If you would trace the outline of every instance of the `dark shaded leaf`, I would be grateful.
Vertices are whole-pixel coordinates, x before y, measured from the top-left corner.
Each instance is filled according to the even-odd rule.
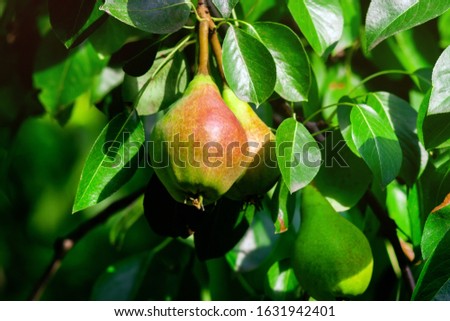
[[[412,296],[412,300],[431,300],[438,292],[449,279],[450,277],[450,251],[448,250],[450,247],[450,230],[445,235],[441,240],[429,258],[425,263],[418,280]]]
[[[177,237],[187,238],[195,232],[205,219],[206,213],[197,209],[193,206],[188,205],[177,202],[173,199],[156,175],[153,175],[146,189],[144,201],[144,211],[145,217],[151,229],[157,234],[166,237],[178,238]]]
[[[49,0],[48,5],[50,20],[52,26],[57,36],[64,44],[68,49],[79,44],[84,40],[103,22],[104,22],[107,16],[101,11],[99,9],[102,4],[102,0],[87,0],[83,1],[75,0],[67,0],[63,2],[56,0]]]
[[[322,195],[326,197],[335,210],[339,212],[347,210],[354,206],[363,196],[372,179],[372,175],[369,169],[363,160],[355,155],[349,148],[338,131],[327,132],[322,151],[322,158],[324,162],[314,180],[317,187],[320,191]]]
[[[222,198],[215,204],[206,208],[203,219],[194,234],[195,249],[199,259],[204,260],[222,257],[234,247],[241,239],[246,232],[249,226],[246,216],[251,212],[254,212],[254,205],[245,205],[244,202],[230,200],[226,198]]]

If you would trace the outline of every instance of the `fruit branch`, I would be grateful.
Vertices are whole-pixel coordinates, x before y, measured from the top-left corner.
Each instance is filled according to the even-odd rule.
[[[201,19],[199,25],[199,29],[198,33],[199,37],[199,57],[198,74],[202,74],[207,75],[209,74],[208,64],[209,58],[209,24],[210,16],[208,6],[206,0],[199,0],[197,10],[198,14]]]
[[[128,206],[140,196],[141,196],[145,189],[141,189],[124,198],[113,203],[99,214],[89,220],[84,222],[71,232],[65,236],[56,240],[54,247],[54,254],[52,260],[36,285],[28,299],[35,301],[40,299],[48,285],[60,267],[64,258],[77,243],[86,235],[95,228],[105,222],[120,210]]]
[[[404,253],[398,238],[396,229],[397,229],[396,223],[389,216],[385,209],[384,210],[375,197],[369,190],[364,196],[364,198],[369,206],[373,211],[377,217],[380,222],[382,230],[384,234],[388,239],[392,245],[400,267],[401,271],[402,277],[407,287],[410,296],[413,292],[415,287],[415,281],[410,267],[410,263],[411,263]]]

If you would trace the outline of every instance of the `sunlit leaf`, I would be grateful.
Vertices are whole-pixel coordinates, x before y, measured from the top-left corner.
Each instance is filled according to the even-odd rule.
[[[114,193],[126,182],[128,181],[137,169],[141,147],[145,139],[143,126],[136,112],[133,112],[128,115],[120,114],[112,119],[99,135],[93,146],[85,163],[78,188],[72,212],[76,212],[98,203]]]
[[[296,293],[299,289],[299,285],[296,277],[292,268],[290,264],[290,260],[283,260],[275,263],[271,266],[267,273],[266,282],[266,292],[272,300],[283,300],[294,299]]]
[[[369,6],[366,18],[366,46],[370,51],[379,43],[385,39],[403,30],[409,29],[421,24],[438,16],[445,12],[450,7],[450,3],[446,0],[405,0],[401,1],[379,0],[372,0]]]
[[[88,43],[69,51],[50,34],[42,42],[37,55],[37,59],[33,76],[34,85],[40,90],[39,99],[44,106],[47,112],[55,116],[60,113],[74,102],[77,97],[89,89],[106,64],[107,60],[101,60],[98,56],[93,47]]]
[[[441,209],[434,212],[430,213],[424,227],[421,245],[422,253],[424,259],[429,258],[441,240],[450,229],[450,204]]]
[[[339,0],[287,0],[289,10],[300,29],[316,53],[321,56],[323,55],[327,55],[330,51],[338,42],[342,35],[344,23],[343,12]]]
[[[321,154],[317,142],[303,125],[292,118],[288,118],[281,123],[277,130],[276,139],[277,151],[277,160],[283,178],[290,192],[293,193],[302,188],[311,182],[318,172],[321,165]]]
[[[427,155],[417,136],[416,124],[417,120],[417,112],[404,100],[390,93],[384,92],[375,92],[369,94],[365,103],[375,109],[379,115],[384,115],[387,117],[385,122],[390,123],[399,141],[402,150],[403,160],[401,169],[399,175],[410,186],[414,183],[419,174],[422,169],[423,164],[427,162]]]
[[[249,32],[255,35],[255,37],[259,38],[271,53],[276,65],[277,80],[275,86],[275,90],[280,96],[289,101],[303,101],[308,100],[308,96],[311,84],[311,72],[308,58],[301,42],[297,35],[288,27],[281,24],[264,22],[254,24],[253,28],[249,28]]]
[[[402,152],[400,145],[392,127],[385,121],[370,107],[364,104],[360,104],[353,107],[351,112],[352,138],[359,152],[364,160],[371,170],[375,177],[383,187],[389,184],[398,174],[400,170],[402,162]]]
[[[267,48],[258,40],[247,33],[235,27],[229,27],[223,43],[223,65],[225,76],[230,87],[239,98],[245,101],[254,103],[258,105],[268,99],[273,92],[276,82],[276,66],[271,54]]]
[[[101,9],[121,21],[125,23],[147,32],[159,34],[165,34],[174,32],[182,28],[189,18],[190,10],[189,2],[185,0],[156,0],[152,1],[142,0],[106,0]]]
[[[167,107],[182,95],[187,86],[188,80],[186,61],[181,53],[177,53],[170,59],[166,59],[167,55],[171,50],[163,50],[158,53],[154,63],[150,70],[144,75],[140,77],[125,76],[123,91],[124,99],[129,102],[134,102],[139,115],[148,115],[153,114]],[[141,96],[137,96],[140,90],[144,90]],[[138,97],[139,101],[135,102]]]
[[[432,81],[433,86],[432,90],[427,115],[450,114],[450,93],[448,89],[450,88],[450,45],[441,55],[433,68]]]
[[[230,16],[233,9],[239,1],[240,0],[212,0],[213,4],[214,4],[221,14],[222,16],[226,18]]]

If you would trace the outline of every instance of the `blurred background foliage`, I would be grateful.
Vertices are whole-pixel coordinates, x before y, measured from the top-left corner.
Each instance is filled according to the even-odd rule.
[[[55,241],[114,202],[147,182],[151,174],[147,169],[140,169],[128,184],[102,203],[73,215],[71,211],[84,162],[95,140],[105,125],[128,104],[122,100],[122,83],[126,67],[131,75],[134,66],[126,64],[126,43],[150,40],[151,35],[133,29],[103,14],[98,23],[100,27],[79,45],[67,51],[51,27],[47,0],[0,0],[0,300],[24,300],[29,296],[53,255]],[[296,280],[282,261],[277,261],[293,236],[282,239],[274,234],[270,214],[257,213],[252,224],[254,251],[243,264],[238,249],[222,258],[203,262],[198,259],[191,240],[166,240],[152,232],[142,214],[142,198],[81,239],[68,255],[43,296],[47,300],[77,300],[117,298],[158,299],[250,299],[260,298],[287,299],[298,296]],[[317,99],[324,105],[336,102],[348,89],[346,76],[351,62],[353,83],[379,70],[400,69],[411,71],[421,68],[429,74],[442,49],[450,44],[449,11],[438,19],[401,33],[379,45],[366,57],[359,51],[352,51],[352,58],[338,47],[325,63],[308,48],[318,85]],[[390,263],[383,240],[375,235],[371,240],[375,256],[385,258],[377,262],[373,284],[364,298],[379,299],[396,299],[396,285],[386,286],[388,280],[395,284],[396,274]],[[274,1],[241,1],[236,13],[250,21],[262,20],[279,21],[299,32],[286,7]],[[375,79],[367,85],[368,90],[390,91],[409,101],[417,111],[423,95],[414,89],[410,77],[398,75]],[[114,274],[126,280],[119,289],[108,289],[108,273],[121,270],[125,273]],[[59,91],[48,90],[60,85],[58,76],[69,71],[70,76]],[[283,292],[276,291],[276,281],[281,276],[285,286]],[[140,280],[140,288],[129,288],[129,280]],[[363,8],[358,12],[366,12],[369,1],[355,1]],[[361,215],[357,212],[352,221],[357,225]],[[134,60],[139,70],[146,61]],[[193,48],[188,48],[186,55],[193,55]],[[386,282],[377,286],[376,282],[381,278]],[[356,16],[358,26],[364,17]],[[351,6],[354,1],[341,1]],[[361,226],[374,226],[360,221]],[[258,212],[268,211],[266,206]],[[230,266],[241,272],[236,274]]]

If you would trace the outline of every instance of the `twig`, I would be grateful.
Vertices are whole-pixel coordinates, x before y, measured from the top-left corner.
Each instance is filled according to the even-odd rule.
[[[391,219],[386,211],[381,206],[371,191],[367,191],[364,197],[368,204],[375,214],[379,220],[382,227],[382,231],[388,239],[392,245],[398,261],[401,271],[402,276],[410,296],[413,292],[416,284],[410,267],[410,263],[411,263],[404,253],[402,249],[401,245],[396,232],[397,227],[395,221]]]
[[[77,228],[65,236],[56,240],[54,247],[54,254],[52,260],[37,283],[28,299],[34,301],[39,300],[47,287],[49,283],[59,269],[64,258],[67,254],[82,238],[96,227],[102,224],[119,211],[127,206],[137,199],[145,190],[141,189],[120,200],[115,202],[109,206],[99,214],[78,226]]]

